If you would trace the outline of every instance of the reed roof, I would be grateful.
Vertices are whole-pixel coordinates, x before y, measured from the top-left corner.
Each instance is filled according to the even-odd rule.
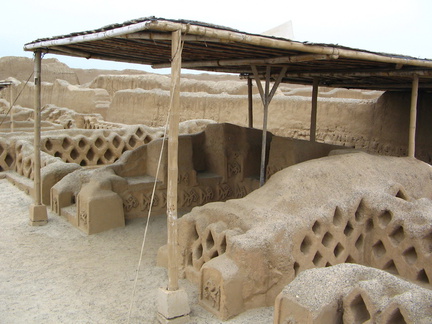
[[[181,29],[183,37],[182,67],[195,70],[234,73],[247,77],[252,74],[252,66],[256,66],[258,72],[263,79],[267,67],[271,65],[271,74],[277,76],[284,66],[288,69],[281,82],[310,85],[317,77],[321,86],[381,90],[406,90],[411,89],[414,74],[419,75],[419,89],[432,89],[432,60],[415,58],[408,56],[374,52],[337,45],[300,42],[283,38],[246,33],[231,28],[194,21],[148,17],[128,21],[120,24],[113,24],[98,29],[39,39],[24,45],[24,50],[29,51],[41,50],[43,52],[79,57],[143,64],[158,68],[169,67],[171,60],[171,32]]]

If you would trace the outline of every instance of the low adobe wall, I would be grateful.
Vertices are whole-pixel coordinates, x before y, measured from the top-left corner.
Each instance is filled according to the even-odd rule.
[[[274,324],[294,323],[311,324],[355,323],[402,324],[412,323],[427,324],[432,322],[432,315],[429,308],[432,303],[432,291],[401,279],[385,272],[373,268],[352,264],[341,264],[333,267],[306,270],[300,274],[288,285],[284,289],[278,297],[275,304]]]
[[[224,203],[212,203],[194,209],[179,220],[179,237],[180,252],[178,259],[181,269],[181,274],[199,286],[201,304],[220,318],[225,320],[247,309],[271,305],[284,286],[306,269],[331,266],[342,263],[356,263],[377,268],[429,286],[432,282],[432,257],[430,248],[432,240],[432,225],[430,213],[432,192],[432,171],[428,164],[409,158],[374,156],[363,153],[337,155],[293,165],[273,175],[265,185],[242,199],[231,200]]]

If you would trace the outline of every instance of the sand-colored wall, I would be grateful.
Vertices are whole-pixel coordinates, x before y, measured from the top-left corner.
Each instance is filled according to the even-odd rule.
[[[201,305],[224,320],[246,309],[268,305],[272,305],[277,294],[302,271],[317,267],[328,267],[342,263],[357,263],[384,270],[421,284],[430,285],[432,281],[430,248],[432,228],[430,215],[432,187],[430,180],[432,175],[430,165],[414,159],[371,155],[358,152],[345,154],[338,154],[293,165],[273,175],[265,185],[241,199],[233,199],[223,203],[213,203],[195,208],[179,220],[179,236],[181,273],[193,282],[199,283]]]
[[[25,81],[30,78],[31,82],[34,69],[34,63],[32,59],[24,57],[7,56],[5,57],[0,57],[0,80],[3,80],[12,77],[20,81]],[[73,84],[77,84],[78,82],[77,76],[73,70],[68,66],[55,58],[42,59],[43,81],[49,82],[53,82],[57,79],[65,80]]]
[[[107,91],[103,89],[94,89],[73,85],[66,81],[58,79],[53,82],[42,82],[42,106],[49,104],[53,104],[59,107],[66,107],[74,110],[79,113],[99,113],[103,116],[108,108],[110,101]],[[34,82],[30,81],[28,83],[9,78],[13,83],[12,89],[14,98],[17,98],[15,104],[24,107],[34,107]],[[10,101],[10,90],[8,89],[0,92],[0,98]]]

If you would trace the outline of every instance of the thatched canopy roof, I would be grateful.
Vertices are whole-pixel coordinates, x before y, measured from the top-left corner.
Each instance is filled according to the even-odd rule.
[[[183,35],[182,67],[196,70],[235,73],[245,76],[252,74],[251,66],[255,66],[263,78],[267,67],[271,65],[271,73],[277,76],[284,66],[288,69],[281,82],[304,84],[312,84],[317,77],[320,85],[335,87],[383,90],[411,90],[413,74],[419,75],[419,89],[432,89],[432,60],[414,58],[406,56],[373,52],[334,45],[292,41],[287,39],[241,32],[230,28],[193,21],[147,17],[107,26],[94,30],[47,38],[39,39],[25,45],[24,50],[29,51],[41,50],[42,52],[81,57],[144,64],[159,67],[169,67],[171,60],[171,33],[176,30],[181,30]]]

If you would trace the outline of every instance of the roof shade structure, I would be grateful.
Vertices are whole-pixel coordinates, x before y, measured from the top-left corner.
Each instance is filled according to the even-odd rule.
[[[194,21],[147,17],[110,25],[95,30],[73,33],[61,36],[39,39],[23,46],[26,51],[39,50],[46,53],[150,65],[155,68],[171,67],[171,32],[181,29],[183,46],[182,55],[182,68],[198,70],[240,74],[246,76],[254,74],[250,66],[256,66],[260,77],[264,80],[267,66],[271,66],[271,79],[275,80],[283,67],[287,67],[287,71],[283,76],[281,82],[311,85],[317,77],[321,86],[378,90],[411,90],[413,75],[419,76],[419,90],[432,88],[432,60],[392,54],[378,53],[335,45],[301,42],[275,37],[247,33],[225,27]]]

